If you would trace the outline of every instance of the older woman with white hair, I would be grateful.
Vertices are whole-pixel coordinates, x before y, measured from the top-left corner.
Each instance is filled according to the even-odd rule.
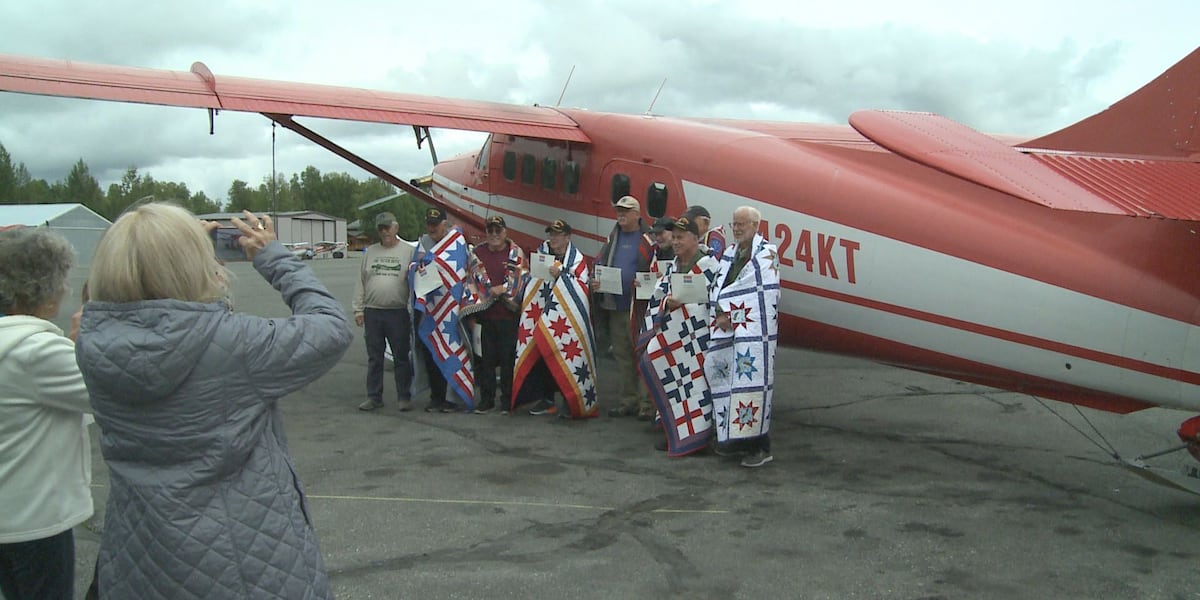
[[[91,299],[84,308],[76,352],[101,432],[100,446],[109,469],[110,487],[97,567],[101,598],[274,598],[307,599],[331,597],[326,571],[300,483],[284,435],[278,401],[323,375],[338,362],[353,337],[340,303],[303,263],[276,241],[270,219],[245,212],[245,220],[232,219],[241,232],[240,244],[256,270],[279,292],[294,314],[286,318],[266,318],[232,312],[227,301],[228,274],[216,259],[209,234],[216,224],[203,223],[185,209],[160,202],[136,207],[118,218],[97,246],[89,280]]]
[[[0,595],[9,600],[73,597],[75,553],[73,528],[93,515],[93,503],[89,488],[91,473],[90,441],[85,427],[90,420],[87,390],[75,360],[74,345],[51,320],[56,318],[68,289],[67,278],[75,251],[61,235],[44,228],[17,228],[0,231],[0,483]]]

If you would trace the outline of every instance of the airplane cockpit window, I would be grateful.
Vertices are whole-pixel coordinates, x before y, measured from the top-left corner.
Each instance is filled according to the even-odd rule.
[[[610,203],[614,205],[622,197],[630,194],[630,179],[628,175],[620,173],[616,173],[612,178]]]
[[[569,160],[564,166],[563,175],[563,182],[564,192],[572,195],[578,193],[580,174],[580,168],[578,163]]]
[[[646,208],[648,216],[656,218],[665,216],[668,197],[668,189],[665,183],[654,182],[649,185],[646,196]]]
[[[486,171],[488,166],[491,142],[492,138],[490,134],[485,140],[477,159],[476,166],[478,171]]]
[[[548,190],[552,190],[556,187],[557,163],[555,159],[547,158],[543,160],[542,169],[542,187]]]
[[[504,178],[509,181],[513,181],[516,177],[517,165],[517,157],[515,152],[511,151],[506,151],[503,160],[502,169]]]
[[[536,180],[536,168],[537,162],[535,157],[531,154],[526,154],[522,156],[522,167],[521,178],[523,183],[532,185]]]

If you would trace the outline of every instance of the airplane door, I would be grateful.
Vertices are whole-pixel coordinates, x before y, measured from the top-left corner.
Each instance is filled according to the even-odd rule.
[[[493,201],[493,195],[490,183],[490,177],[489,170],[491,162],[492,142],[492,135],[489,134],[476,158],[474,166],[469,170],[468,174],[472,180],[472,187],[486,194],[488,199],[487,205],[490,207]]]
[[[642,217],[647,224],[657,217],[681,215],[686,208],[686,200],[683,196],[682,185],[676,176],[666,168],[642,162],[623,159],[614,159],[606,164],[602,171],[599,186],[601,192],[592,196],[598,218],[597,230],[606,236],[615,221],[611,206],[624,195],[631,195],[639,200],[642,206]]]

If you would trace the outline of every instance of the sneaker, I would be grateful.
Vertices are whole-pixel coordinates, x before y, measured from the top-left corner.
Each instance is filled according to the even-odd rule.
[[[654,448],[658,451],[667,451],[668,447],[668,442],[665,436],[656,441]]]
[[[369,399],[358,405],[358,410],[363,411],[372,411],[382,407],[384,405],[382,401],[377,401]]]
[[[530,415],[538,416],[543,415],[553,415],[557,413],[557,410],[553,402],[545,399],[538,401],[529,411]]]
[[[407,400],[402,400],[398,402],[398,407],[400,412],[407,412],[412,410],[412,405],[411,401]]]
[[[755,468],[763,466],[773,460],[773,456],[769,453],[760,449],[744,457],[740,462],[741,466],[749,468]]]
[[[430,405],[426,406],[424,410],[429,413],[444,412],[449,412],[449,404],[444,401],[432,401],[431,399]]]
[[[479,415],[486,415],[490,413],[495,406],[494,402],[482,402],[477,405],[473,412]]]
[[[617,417],[632,416],[637,414],[637,410],[632,408],[622,407],[609,408],[608,416],[615,418]]]

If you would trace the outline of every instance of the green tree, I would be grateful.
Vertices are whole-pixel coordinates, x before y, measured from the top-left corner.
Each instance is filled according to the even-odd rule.
[[[0,204],[14,204],[19,202],[17,178],[17,173],[10,155],[1,143],[0,145]]]
[[[332,216],[347,217],[354,214],[356,209],[355,198],[357,189],[362,184],[348,174],[344,173],[327,173],[322,178],[322,196],[318,201],[316,210]]]
[[[239,180],[233,181],[227,193],[228,209],[231,212],[236,212],[254,207],[256,201],[255,197],[256,191],[250,188],[246,181]]]
[[[28,180],[21,186],[19,194],[21,203],[32,204],[36,204],[53,203],[53,199],[51,187],[44,179]]]
[[[188,200],[186,205],[190,210],[196,214],[201,214],[221,212],[221,206],[219,202],[209,199],[202,190],[193,194]]]
[[[105,196],[96,179],[91,175],[86,163],[81,157],[75,164],[68,175],[65,184],[64,197],[66,202],[81,203],[90,209],[111,219],[114,215],[105,214],[106,207]]]

